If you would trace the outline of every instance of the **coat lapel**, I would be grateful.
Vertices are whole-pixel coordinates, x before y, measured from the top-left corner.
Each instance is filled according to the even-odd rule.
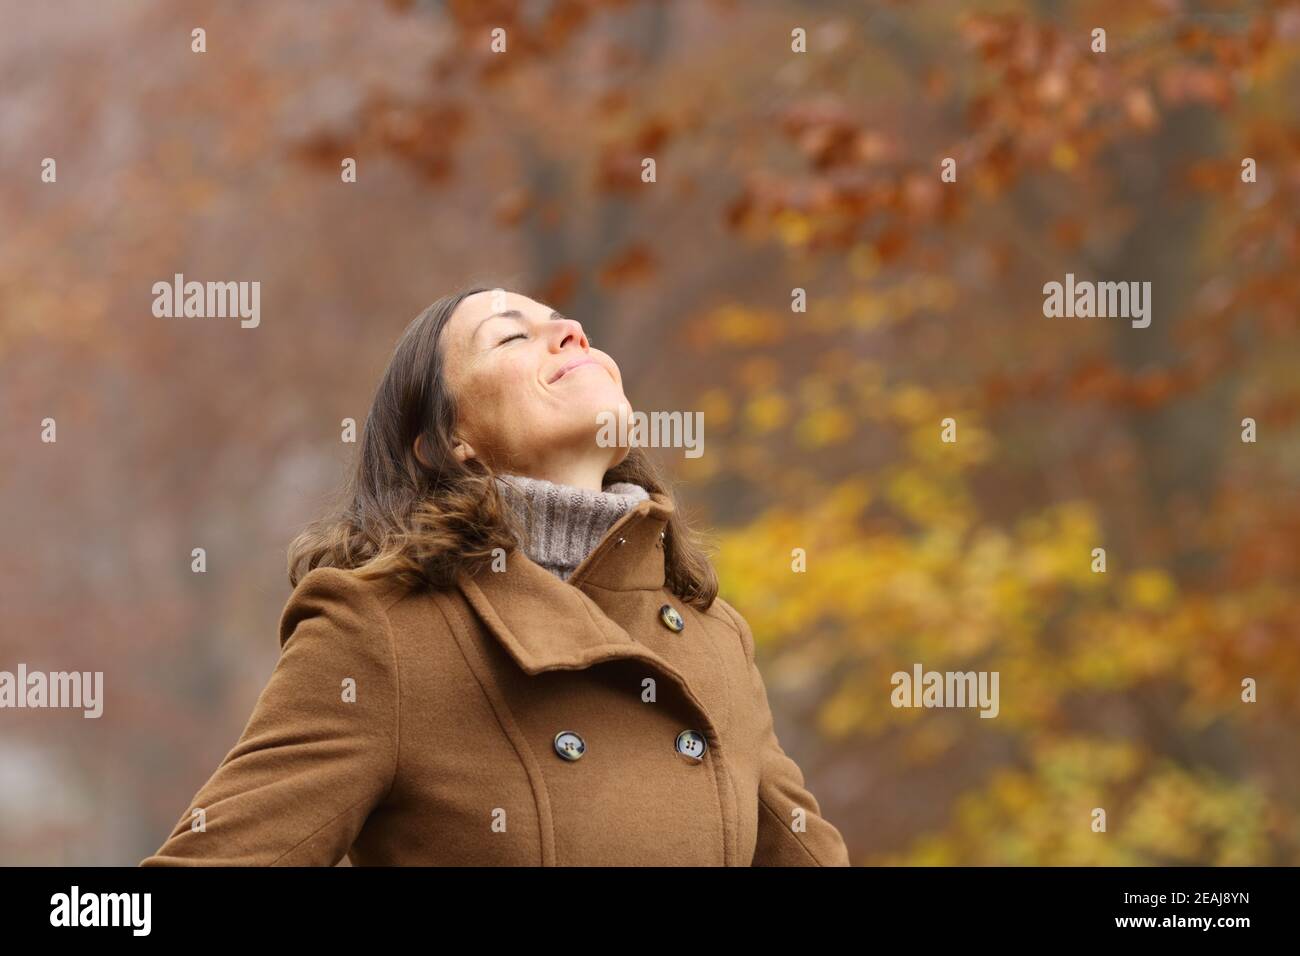
[[[517,551],[508,556],[506,571],[494,572],[488,568],[472,578],[461,578],[460,589],[482,622],[525,672],[534,675],[551,669],[576,669],[627,654],[636,644],[626,631],[604,615],[585,593],[561,580]]]
[[[459,589],[485,627],[526,673],[534,675],[551,670],[578,670],[609,660],[634,659],[644,661],[674,682],[702,719],[702,729],[716,746],[716,726],[705,707],[678,669],[632,636],[608,616],[584,588],[597,585],[608,595],[635,588],[659,590],[665,583],[664,546],[660,535],[674,510],[670,497],[654,492],[649,500],[640,503],[620,518],[566,582],[562,580],[517,550],[508,556],[506,570],[494,573],[489,566],[459,580]]]
[[[604,613],[583,588],[592,584],[606,589],[661,588],[664,583],[664,551],[659,536],[674,508],[669,497],[655,492],[649,501],[641,502],[619,518],[567,581],[563,581],[518,550],[508,555],[505,571],[493,571],[490,566],[460,580],[460,590],[488,629],[526,672],[533,675],[547,670],[584,668],[598,662],[623,657],[643,657],[660,660]]]

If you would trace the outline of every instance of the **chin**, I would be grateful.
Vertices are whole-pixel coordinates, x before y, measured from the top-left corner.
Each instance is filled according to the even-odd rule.
[[[621,405],[627,407],[624,416],[630,412],[630,404],[620,390],[606,387],[585,388],[580,394],[571,395],[572,406],[580,411],[581,415],[586,422],[595,422],[598,415],[607,414],[618,416]]]
[[[624,423],[629,420],[631,410],[630,405],[621,395],[611,395],[606,393],[585,396],[574,401],[573,405],[569,406],[570,415],[566,416],[573,432],[582,434],[588,439],[599,440],[602,434],[612,433],[617,435],[620,428],[620,418]],[[627,429],[627,425],[623,423],[622,428]],[[620,405],[623,410],[620,414]]]

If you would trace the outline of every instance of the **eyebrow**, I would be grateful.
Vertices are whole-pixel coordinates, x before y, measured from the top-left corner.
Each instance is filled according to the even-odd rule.
[[[481,320],[476,326],[471,336],[471,342],[475,339],[482,325],[491,319],[499,317],[517,320],[522,322],[525,318],[519,310],[511,309],[490,315]],[[566,317],[557,311],[552,310],[548,320],[564,320]]]

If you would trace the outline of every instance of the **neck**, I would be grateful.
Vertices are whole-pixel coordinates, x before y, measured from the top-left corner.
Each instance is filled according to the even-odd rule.
[[[604,476],[610,466],[607,456],[605,460],[597,461],[586,460],[546,463],[528,469],[528,477],[556,484],[596,492],[604,491]]]

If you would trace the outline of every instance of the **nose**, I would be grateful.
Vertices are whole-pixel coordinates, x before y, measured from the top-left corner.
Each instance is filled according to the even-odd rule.
[[[580,323],[568,318],[552,320],[549,324],[555,327],[551,331],[551,351],[557,352],[574,342],[581,350],[589,350],[590,344]]]

